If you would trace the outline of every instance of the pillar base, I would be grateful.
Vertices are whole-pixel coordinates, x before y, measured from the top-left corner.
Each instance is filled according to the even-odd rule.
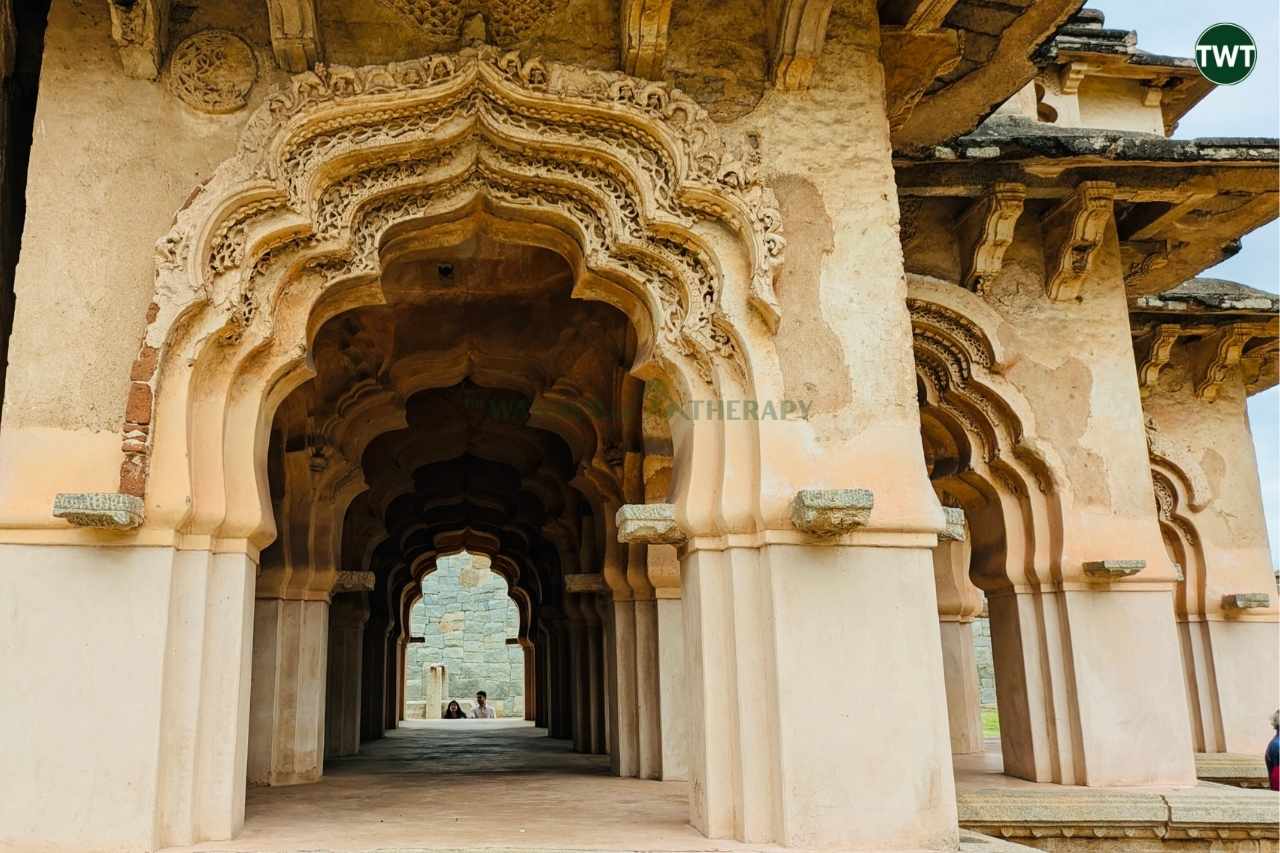
[[[754,549],[691,552],[681,560],[691,697],[690,780],[692,823],[707,836],[806,848],[955,850],[958,834],[931,551],[917,547],[900,548],[777,544]]]
[[[155,547],[44,546],[0,544],[0,600],[14,604],[13,617],[0,623],[0,682],[7,686],[0,722],[10,734],[0,786],[0,847],[28,850],[148,849],[230,839],[243,825],[253,589],[256,566],[247,556]]]

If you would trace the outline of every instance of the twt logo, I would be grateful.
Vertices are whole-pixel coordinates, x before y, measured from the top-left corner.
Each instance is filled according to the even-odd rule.
[[[1242,81],[1251,73],[1257,62],[1257,49],[1253,38],[1244,28],[1232,23],[1220,23],[1209,27],[1200,35],[1195,48],[1195,61],[1202,75],[1211,82],[1221,85],[1233,85]]]

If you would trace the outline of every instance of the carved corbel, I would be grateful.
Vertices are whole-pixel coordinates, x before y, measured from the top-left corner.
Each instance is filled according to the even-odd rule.
[[[1085,181],[1078,185],[1072,195],[1048,213],[1043,220],[1043,228],[1046,257],[1046,287],[1049,298],[1055,301],[1063,301],[1078,298],[1082,286],[1091,268],[1111,217],[1116,188],[1114,183],[1102,181]]]
[[[1124,275],[1126,282],[1167,265],[1169,260],[1169,243],[1165,240],[1131,240],[1121,243],[1121,257],[1126,271]]]
[[[963,260],[965,265],[963,282],[966,287],[979,294],[984,294],[989,284],[1001,271],[1005,252],[1013,241],[1016,224],[1022,212],[1026,193],[1025,185],[1011,182],[996,182],[989,192],[969,206],[957,222]]]
[[[1280,339],[1273,338],[1248,350],[1242,357],[1240,363],[1247,394],[1251,395],[1272,386],[1277,372],[1277,364],[1280,359]]]
[[[1232,368],[1240,363],[1246,344],[1253,338],[1266,335],[1270,331],[1265,324],[1241,323],[1226,327],[1207,339],[1204,344],[1210,350],[1202,377],[1196,384],[1195,391],[1196,396],[1207,401],[1213,401]]]
[[[832,0],[770,0],[767,6],[767,30],[770,47],[770,79],[777,88],[789,91],[803,90],[809,85],[824,43]]]
[[[627,544],[665,545],[680,545],[687,538],[675,520],[674,508],[673,504],[628,504],[620,507],[615,516],[618,542]]]
[[[622,63],[626,73],[656,80],[661,76],[668,45],[668,37],[672,0],[623,0],[620,14]]]
[[[159,77],[167,47],[170,0],[108,0],[111,19],[112,36],[117,45],[124,72],[127,76],[140,79],[154,80]]]
[[[308,70],[323,58],[323,53],[314,0],[267,0],[272,46],[276,63],[281,70],[296,73]]]
[[[811,535],[829,537],[849,532],[868,523],[874,503],[873,493],[865,489],[804,489],[798,492],[792,502],[791,521],[796,528]]]
[[[1173,348],[1179,338],[1183,333],[1182,327],[1176,324],[1158,324],[1149,332],[1146,352],[1138,366],[1138,377],[1140,392],[1143,397],[1148,396],[1155,385],[1161,371],[1171,358]]]

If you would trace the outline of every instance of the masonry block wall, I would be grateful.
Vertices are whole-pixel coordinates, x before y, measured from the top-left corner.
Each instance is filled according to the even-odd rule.
[[[411,718],[423,716],[421,703],[425,700],[423,673],[428,665],[443,664],[448,668],[449,695],[470,710],[477,690],[484,690],[499,717],[522,717],[524,713],[523,650],[516,644],[507,645],[507,639],[517,637],[519,622],[515,603],[509,597],[505,580],[469,554],[461,554],[439,559],[437,570],[423,580],[423,597],[413,606],[410,617],[411,636],[424,637],[426,641],[408,646],[406,668],[406,713]]]

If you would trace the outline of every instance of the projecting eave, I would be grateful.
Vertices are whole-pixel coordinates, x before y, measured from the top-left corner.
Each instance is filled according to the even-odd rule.
[[[1274,386],[1280,381],[1277,358],[1280,341],[1280,296],[1223,279],[1193,278],[1158,294],[1148,294],[1130,302],[1130,321],[1140,385],[1144,395],[1154,388],[1162,370],[1180,349],[1196,367],[1197,394],[1212,400],[1231,369],[1240,369],[1246,392],[1251,395]]]
[[[1022,161],[1041,157],[1054,159],[1071,158],[1123,162],[1148,162],[1154,164],[1180,164],[1221,163],[1274,165],[1280,162],[1280,139],[1256,137],[1207,137],[1191,139],[1171,139],[1152,134],[1082,128],[1078,129],[1059,128],[1052,125],[1013,119],[989,121],[976,131],[946,145],[941,145],[915,155],[899,155],[900,159],[924,162],[932,161],[1012,159]]]
[[[998,182],[1022,186],[1029,212],[1039,216],[1068,196],[1083,182],[1100,182],[1114,186],[1114,213],[1129,301],[1168,290],[1239,251],[1240,237],[1276,218],[1280,200],[1277,184],[1280,141],[1260,138],[1216,138],[1173,140],[1154,135],[1054,128],[1027,121],[989,121],[980,131],[915,155],[895,156],[899,196],[932,199],[975,199],[987,195]]]

